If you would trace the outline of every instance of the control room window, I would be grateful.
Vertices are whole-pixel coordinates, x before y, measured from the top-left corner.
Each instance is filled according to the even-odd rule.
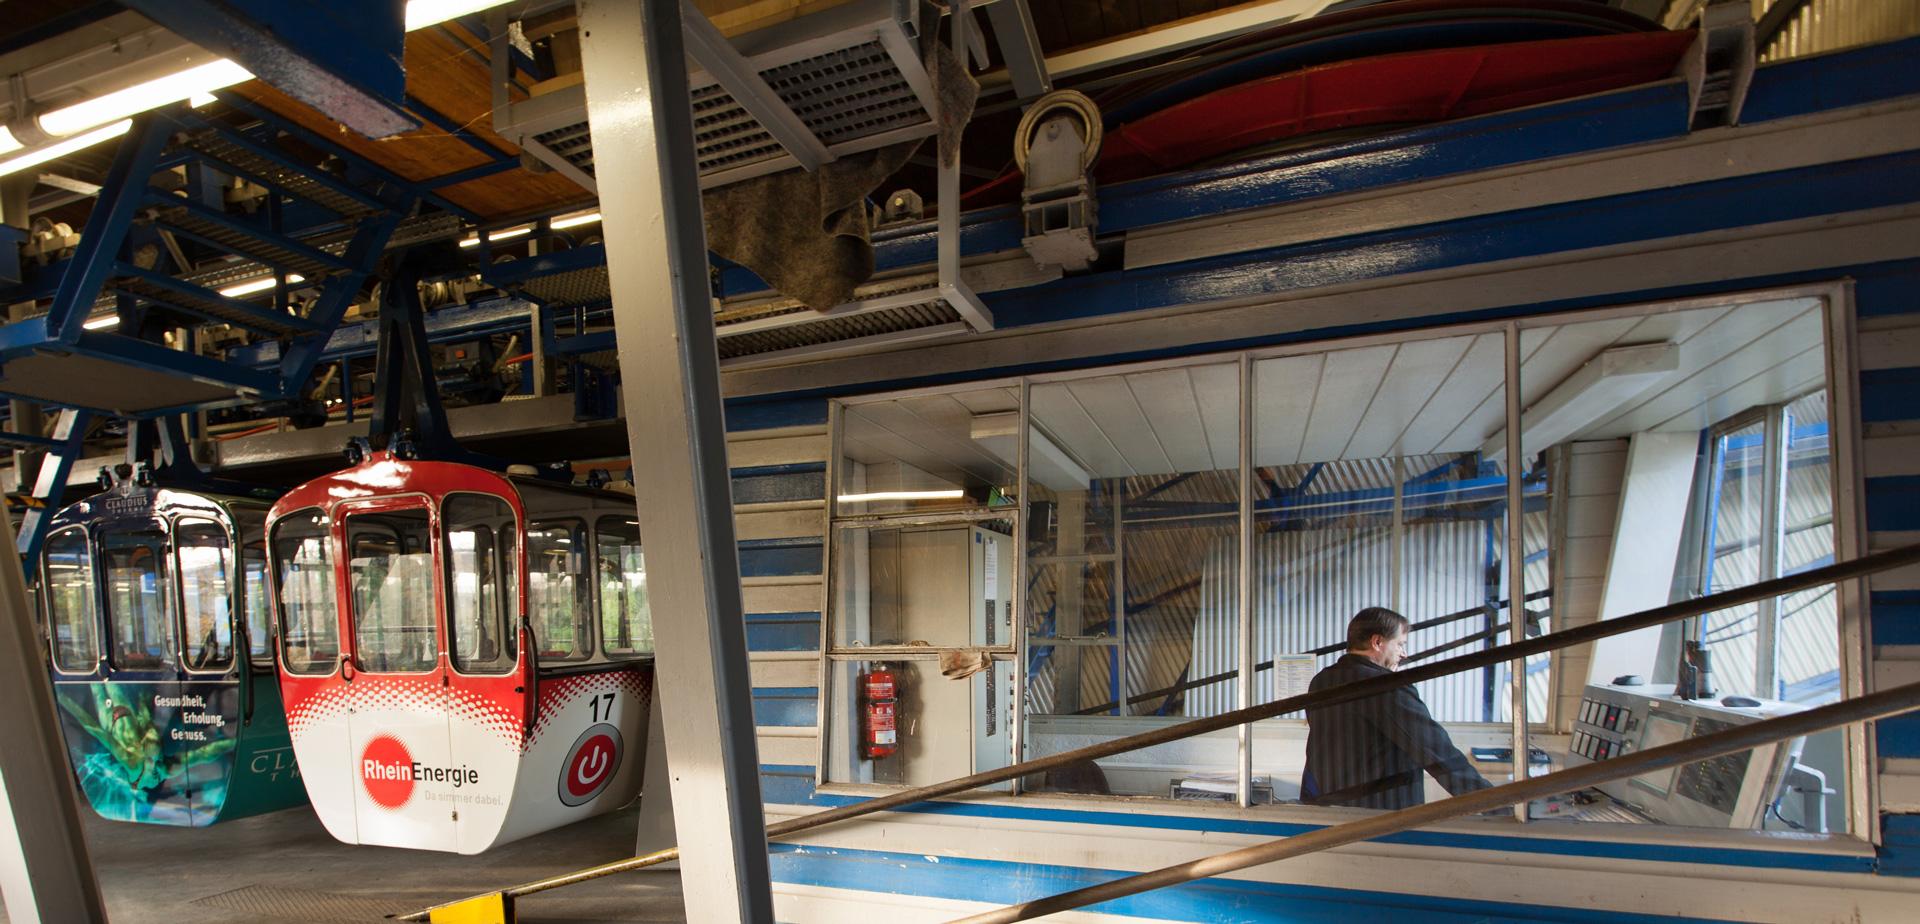
[[[336,669],[340,655],[339,625],[332,552],[329,536],[329,519],[317,509],[292,513],[275,522],[270,540],[275,572],[283,663],[291,674],[330,674]]]
[[[1706,516],[1698,523],[1701,593],[1720,592],[1830,564],[1833,560],[1831,462],[1825,390],[1818,390],[1784,403],[1755,409],[1712,429],[1706,446],[1711,458],[1699,487]],[[1834,588],[1824,587],[1708,615],[1691,628],[1710,656],[1711,675],[1724,692],[1813,705],[1836,701],[1841,690]]]
[[[1006,765],[1012,760],[1013,614],[1016,556],[1013,504],[1019,413],[1018,388],[987,388],[947,394],[903,397],[843,406],[835,414],[836,447],[829,484],[834,512],[829,568],[833,618],[827,640],[825,778],[837,782],[923,785]]]
[[[100,657],[93,562],[86,532],[81,527],[70,527],[53,533],[46,539],[43,555],[43,593],[48,612],[48,623],[51,628],[54,663],[60,671],[72,673],[93,673]]]
[[[1403,665],[1428,663],[1829,564],[1844,528],[1834,517],[1825,341],[1831,310],[1817,297],[1789,296],[1560,316],[1041,377],[990,386],[860,398],[833,405],[825,781],[914,784],[981,770],[982,735],[1001,730],[999,696],[964,696],[935,669],[973,658],[1014,668],[1020,757],[1030,759],[1295,694],[1346,650],[1346,625],[1362,607],[1391,607],[1414,622]],[[1835,698],[1855,669],[1838,645],[1848,618],[1829,587],[1423,682],[1415,689],[1466,762],[1495,785],[1701,735]],[[1834,731],[1528,806],[1530,819],[1828,833],[1850,830],[1850,732]],[[1301,801],[1307,724],[1298,714],[1254,722],[1250,735],[1209,734],[1022,781],[1023,790],[1254,803]],[[1011,594],[1020,631],[1004,654],[973,620],[988,592]],[[960,556],[961,538],[1013,547],[1019,580],[1007,591],[980,577],[1006,565]],[[872,759],[874,675],[883,676],[900,745]],[[895,756],[932,727],[956,741],[939,773]],[[1711,678],[1688,686],[1688,664],[1711,662]],[[1429,777],[1426,799],[1448,794]],[[1474,782],[1449,763],[1450,780]]]

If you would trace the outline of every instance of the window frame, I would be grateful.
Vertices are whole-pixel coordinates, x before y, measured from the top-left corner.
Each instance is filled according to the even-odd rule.
[[[442,556],[438,509],[428,494],[415,492],[339,504],[331,515],[330,533],[336,531],[344,556],[335,561],[335,575],[345,579],[346,624],[342,639],[342,651],[357,673],[396,677],[422,677],[440,673],[450,662],[445,634],[447,622],[443,601],[444,587],[438,563]],[[427,521],[425,530],[431,586],[427,595],[435,613],[426,623],[434,632],[432,665],[418,670],[371,670],[363,664],[360,652],[360,613],[356,605],[351,568],[353,550],[349,533],[349,521],[352,517],[411,512],[424,512]],[[342,562],[347,566],[344,574],[340,568]]]
[[[608,648],[604,628],[604,605],[599,577],[601,523],[608,520],[619,520],[633,528],[644,558],[646,544],[634,515],[612,512],[599,512],[594,514],[590,523],[590,544],[593,549],[592,571],[594,575],[592,601],[596,624],[596,639],[598,658],[610,662],[627,662],[653,659],[657,652],[657,642],[646,650],[618,652]],[[653,630],[651,599],[649,594],[646,616],[650,638]]]
[[[1144,362],[1089,366],[1066,371],[996,377],[932,386],[874,392],[828,400],[827,494],[822,519],[824,551],[820,666],[819,751],[814,784],[825,791],[872,792],[876,786],[828,781],[830,666],[848,653],[834,650],[836,537],[848,518],[835,516],[844,410],[864,404],[1001,387],[1019,387],[1019,458],[1015,468],[1015,484],[1027,483],[1032,385],[1134,372],[1233,362],[1250,363],[1269,358],[1488,333],[1506,337],[1510,368],[1500,377],[1510,405],[1524,386],[1511,367],[1519,365],[1519,336],[1529,329],[1713,308],[1733,309],[1760,302],[1807,299],[1816,302],[1822,332],[1821,381],[1812,388],[1828,393],[1834,520],[1834,555],[1838,561],[1856,557],[1866,549],[1864,509],[1859,489],[1858,396],[1855,382],[1854,307],[1848,288],[1835,282],[1792,287],[1733,292],[1532,315],[1513,319],[1446,324],[1349,337],[1310,340],[1259,348],[1193,354]],[[1870,725],[1855,725],[1846,730],[1847,831],[1821,836],[1821,843],[1844,845],[1879,841],[1879,786],[1871,758]],[[1840,635],[1841,696],[1862,696],[1871,655],[1864,590],[1847,581],[1835,589]],[[1513,753],[1523,753],[1534,737],[1552,737],[1558,697],[1548,695],[1548,716],[1515,716]],[[1015,760],[1024,758],[1028,704],[1024,671],[1016,669],[1011,722]],[[1027,551],[1025,542],[1015,542],[1015,624],[1024,627]],[[1620,840],[1647,832],[1616,832],[1594,823],[1568,829],[1574,839]],[[1769,846],[1767,832],[1720,831],[1757,847]],[[1028,506],[1025,489],[1015,508],[1016,536],[1026,535]],[[1658,833],[1676,841],[1696,838],[1709,830],[1676,828]],[[1016,663],[1025,664],[1028,634],[1021,627],[1014,635]],[[1506,465],[1509,490],[1518,493],[1525,466]],[[1298,806],[1301,818],[1324,820],[1328,808]],[[1550,669],[1549,690],[1557,690],[1558,658]],[[1262,807],[1261,819],[1279,820],[1283,815]],[[1524,676],[1524,661],[1513,666],[1516,679]],[[859,649],[866,655],[883,654],[882,648]],[[1078,796],[1110,802],[1123,797]],[[1154,805],[1173,809],[1178,803],[1163,800]],[[1021,781],[1015,780],[1012,796],[1021,796]],[[1510,628],[1501,643],[1515,639]],[[1533,832],[1560,831],[1532,826]]]
[[[209,514],[194,512],[173,516],[169,544],[174,571],[173,580],[176,604],[175,618],[177,635],[176,653],[181,671],[197,677],[218,677],[233,673],[238,667],[238,659],[245,655],[240,644],[246,634],[237,627],[241,596],[239,563],[239,551],[231,524]],[[180,533],[182,526],[191,523],[206,523],[217,527],[225,541],[228,614],[226,619],[231,650],[225,664],[218,668],[196,668],[191,666],[189,634],[187,624],[184,564],[180,560]]]
[[[113,607],[111,592],[102,580],[103,614],[106,631],[103,648],[106,667],[110,673],[181,673],[184,669],[180,653],[181,646],[177,637],[164,646],[171,661],[156,667],[123,667],[115,656],[120,649],[115,630],[117,621]],[[159,622],[172,631],[179,632],[179,607],[174,575],[155,575],[160,590],[162,605],[171,611]],[[165,567],[172,568],[174,564],[174,539],[172,523],[169,518],[156,516],[150,520],[163,538],[163,551],[157,558]],[[100,537],[95,552],[104,558],[106,537]]]
[[[439,603],[445,615],[445,643],[443,647],[448,667],[457,675],[471,677],[498,677],[514,673],[521,656],[517,643],[517,635],[520,623],[520,544],[516,539],[505,545],[496,535],[491,556],[498,567],[505,569],[505,580],[499,604],[503,645],[508,647],[509,655],[503,668],[490,671],[472,671],[464,669],[456,652],[457,636],[453,622],[456,617],[452,599],[454,563],[445,510],[448,504],[460,498],[477,498],[496,502],[507,510],[512,522],[508,528],[516,536],[522,535],[522,515],[503,494],[480,491],[462,490],[447,493],[439,499],[437,541],[444,553],[438,576],[446,597]]]
[[[268,584],[273,606],[273,622],[276,639],[273,654],[281,670],[293,676],[324,677],[339,673],[343,659],[349,656],[348,639],[341,629],[340,603],[341,599],[340,548],[335,534],[336,520],[324,507],[314,506],[300,508],[277,517],[267,530],[265,538],[268,566]],[[327,555],[327,577],[332,595],[332,613],[335,650],[325,671],[295,670],[286,649],[292,636],[286,624],[288,616],[286,594],[282,587],[281,560],[275,539],[275,531],[293,517],[306,515],[308,511],[316,514],[323,524],[320,538]]]
[[[591,527],[594,514],[590,510],[556,513],[538,522],[528,517],[523,528],[518,531],[516,554],[522,559],[526,592],[525,617],[528,623],[532,653],[540,667],[571,667],[599,662],[602,658],[599,649],[597,625],[598,620],[597,573],[585,566],[587,555],[598,552],[582,553],[583,567],[578,577],[586,586],[584,594],[577,586],[572,595],[576,607],[574,618],[576,632],[583,627],[588,634],[584,645],[576,644],[573,650],[580,653],[569,657],[549,656],[540,647],[540,640],[534,632],[532,592],[531,537],[534,532],[564,523],[571,523],[582,544],[591,548],[595,540]],[[580,609],[586,610],[587,619],[582,623]]]
[[[108,667],[105,640],[105,611],[99,576],[94,566],[98,553],[91,530],[84,524],[72,524],[51,531],[43,542],[39,556],[41,560],[40,604],[45,624],[50,666],[58,674],[73,677],[88,677],[102,673]],[[54,595],[46,592],[48,571],[46,557],[56,536],[70,531],[77,532],[87,553],[87,566],[91,613],[92,667],[85,671],[67,670],[59,664],[57,630],[52,609]]]
[[[237,579],[235,590],[238,604],[236,622],[245,636],[248,668],[254,671],[273,672],[278,629],[273,591],[271,551],[268,545],[267,520],[270,511],[269,507],[232,503],[226,509],[235,543],[234,563]],[[257,536],[263,568],[260,595],[265,602],[264,638],[256,640],[249,610],[253,605],[253,595],[247,587],[247,530],[255,525],[259,527]],[[252,650],[257,643],[262,651]]]

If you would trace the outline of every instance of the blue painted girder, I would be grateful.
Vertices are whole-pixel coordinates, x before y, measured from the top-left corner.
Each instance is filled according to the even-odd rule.
[[[404,110],[404,3],[399,0],[329,0],[325,3],[278,0],[125,0],[129,6],[194,43],[233,59],[265,82],[370,138],[384,138],[419,126]]]

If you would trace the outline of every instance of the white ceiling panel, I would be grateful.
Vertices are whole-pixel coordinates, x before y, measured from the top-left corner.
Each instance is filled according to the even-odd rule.
[[[1618,413],[1608,416],[1581,432],[1580,439],[1600,439],[1626,436],[1673,421],[1709,399],[1822,341],[1821,312],[1804,300],[1747,305],[1725,313],[1680,344],[1680,365],[1671,377],[1638,396]],[[1784,400],[1791,395],[1780,395],[1769,400]]]
[[[1436,392],[1454,374],[1475,338],[1462,336],[1403,344],[1388,369],[1377,392],[1351,437],[1341,451],[1340,458],[1371,458],[1409,452],[1402,439],[1410,425],[1430,410]]]
[[[1132,474],[1129,463],[1065,383],[1051,383],[1032,387],[1030,394],[1033,405],[1031,415],[1034,425],[1044,430],[1055,444],[1073,456],[1084,468],[1098,476],[1113,477]]]
[[[1288,465],[1299,461],[1301,446],[1316,398],[1324,355],[1314,354],[1260,360],[1254,364],[1253,373],[1255,400],[1253,407],[1254,457],[1256,466]]]
[[[1384,376],[1400,346],[1385,345],[1338,351],[1330,354],[1322,370],[1318,389],[1298,461],[1310,462],[1338,460],[1353,432],[1378,392]]]
[[[1214,469],[1237,469],[1239,453],[1239,365],[1202,365],[1191,369],[1192,379]]]
[[[1132,475],[1173,471],[1173,461],[1165,450],[1124,378],[1115,375],[1071,382],[1068,388],[1099,429],[1104,440],[1116,450],[1124,461],[1122,469],[1110,471],[1102,470],[1101,474]]]
[[[1402,438],[1403,451],[1410,454],[1469,450],[1478,446],[1488,433],[1502,425],[1505,414],[1502,381],[1504,377],[1504,335],[1484,334],[1476,338],[1451,374],[1438,386],[1432,398],[1408,427]]]
[[[1210,443],[1206,419],[1200,401],[1209,399],[1198,390],[1191,368],[1176,368],[1136,373],[1125,378],[1135,400],[1145,414],[1155,437],[1173,465],[1169,472],[1197,472],[1237,466],[1237,457],[1224,466],[1216,464]],[[1238,401],[1231,390],[1223,396],[1229,412],[1234,411]]]

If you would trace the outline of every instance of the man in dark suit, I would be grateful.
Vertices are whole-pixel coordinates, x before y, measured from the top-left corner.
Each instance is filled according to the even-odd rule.
[[[1424,774],[1431,773],[1449,793],[1457,795],[1491,786],[1454,745],[1446,731],[1435,721],[1412,686],[1353,701],[1307,710],[1309,729],[1303,802],[1383,809],[1404,808],[1424,803]],[[1311,692],[1387,674],[1396,669],[1404,656],[1409,629],[1407,617],[1381,606],[1362,609],[1349,623],[1347,653],[1312,679]]]

